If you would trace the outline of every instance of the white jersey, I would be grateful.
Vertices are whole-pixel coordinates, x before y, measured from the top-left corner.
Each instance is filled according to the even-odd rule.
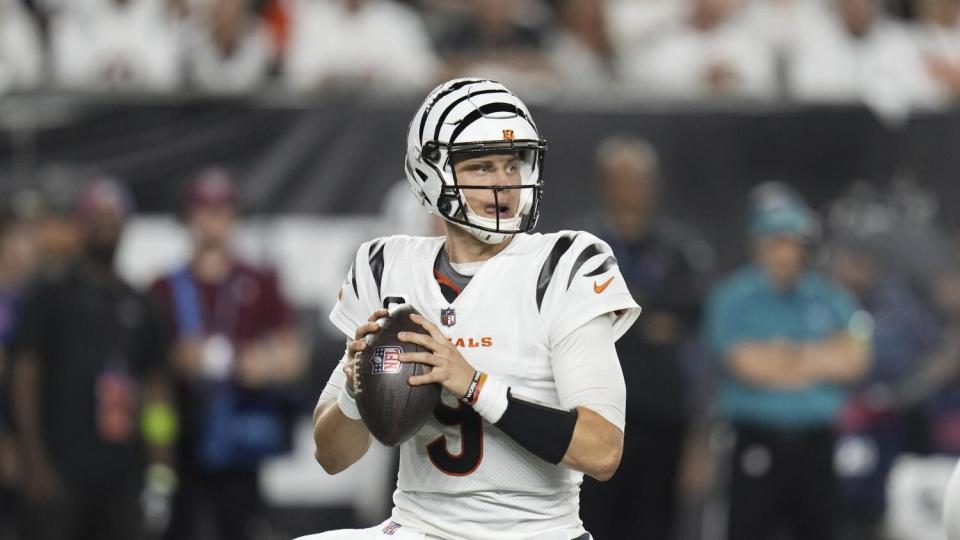
[[[447,335],[471,365],[510,386],[512,394],[560,407],[550,351],[562,338],[598,316],[612,313],[614,338],[619,338],[634,322],[641,311],[629,293],[609,246],[588,232],[563,232],[547,234],[520,234],[501,252],[483,264],[454,302],[447,302],[433,273],[434,263],[446,239],[397,236],[374,240],[361,246],[330,317],[333,323],[349,337],[376,310],[394,303],[409,303]],[[401,445],[399,475],[392,518],[397,522],[443,538],[529,538],[548,531],[583,532],[579,515],[579,488],[583,474],[536,457],[446,392],[442,396],[444,404],[416,435]]]

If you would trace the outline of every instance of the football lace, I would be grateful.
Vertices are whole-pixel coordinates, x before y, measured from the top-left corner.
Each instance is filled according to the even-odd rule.
[[[352,374],[353,390],[354,396],[359,395],[362,391],[359,375],[359,371],[361,359],[361,352],[357,351],[353,356],[352,369]]]

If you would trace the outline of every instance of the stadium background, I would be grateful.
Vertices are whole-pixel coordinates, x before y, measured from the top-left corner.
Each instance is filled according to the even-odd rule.
[[[420,21],[420,38],[432,46],[413,81],[336,72],[291,76],[298,18],[311,14],[301,4],[342,4],[339,0],[249,2],[128,0],[148,15],[129,16],[161,37],[142,47],[118,38],[115,53],[134,75],[117,78],[91,61],[87,77],[60,74],[63,34],[75,23],[85,32],[109,32],[120,7],[106,0],[3,2],[0,11],[0,123],[0,181],[8,203],[24,192],[72,191],[94,176],[109,175],[131,187],[138,210],[124,237],[118,263],[123,275],[140,288],[189,257],[189,238],[181,221],[183,194],[195,172],[213,164],[232,172],[244,217],[237,235],[237,250],[253,263],[274,265],[297,314],[302,339],[309,344],[310,371],[300,390],[303,406],[292,455],[265,464],[261,476],[276,538],[336,527],[370,524],[384,517],[392,484],[392,454],[377,448],[359,466],[339,477],[328,477],[313,461],[308,412],[339,353],[341,339],[326,318],[357,244],[371,237],[405,229],[419,233],[425,225],[401,181],[405,128],[423,93],[443,75],[491,73],[526,97],[549,144],[541,231],[586,227],[604,207],[597,186],[596,146],[605,136],[640,136],[657,148],[663,180],[661,209],[710,246],[704,255],[716,280],[749,259],[746,218],[750,188],[773,179],[792,185],[820,215],[825,244],[837,236],[869,239],[886,268],[923,292],[939,272],[957,272],[960,221],[953,209],[960,199],[960,114],[953,104],[959,88],[931,76],[937,91],[877,104],[871,89],[898,83],[881,68],[851,83],[847,91],[827,98],[793,89],[788,51],[819,34],[802,35],[798,45],[764,35],[763,27],[774,27],[812,5],[832,18],[833,0],[695,0],[545,1],[503,2],[411,1],[388,6]],[[707,84],[684,96],[672,96],[626,64],[684,32],[684,22],[692,9],[706,10],[722,29],[770,52],[774,82],[765,90]],[[222,4],[247,14],[233,23],[251,36],[260,25],[270,37],[258,77],[240,88],[211,86],[189,60],[190,24],[204,32],[206,15]],[[960,446],[953,449],[904,455],[897,494],[891,491],[886,527],[893,538],[940,538],[936,502]],[[682,538],[722,538],[723,491],[717,476],[683,501]],[[880,19],[915,40],[917,58],[933,55],[924,41],[934,4],[960,11],[953,0],[864,2],[875,5]],[[607,33],[591,65],[603,74],[598,84],[585,87],[565,65],[579,58],[555,43],[580,33],[587,42],[597,30]],[[152,57],[143,50],[161,46],[167,32],[183,66],[168,84],[135,75]],[[485,11],[501,13],[514,36],[486,41],[462,22]],[[712,361],[703,353],[687,364],[692,387],[710,388]],[[954,15],[954,26],[937,29],[951,39],[937,52],[960,69],[960,24]],[[375,42],[354,42],[355,62],[394,73],[378,63]],[[585,17],[596,10],[606,18],[599,27],[578,28],[569,17]],[[709,398],[690,407],[720,435],[710,415]],[[709,457],[724,452],[723,436],[709,438]],[[867,61],[896,71],[898,60],[877,56]],[[736,70],[742,58],[731,52],[722,61]],[[707,55],[706,37],[688,59]],[[827,262],[821,250],[812,251],[815,265]]]

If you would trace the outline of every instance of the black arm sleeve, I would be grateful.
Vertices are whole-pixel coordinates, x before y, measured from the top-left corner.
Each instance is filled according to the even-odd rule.
[[[508,405],[500,420],[494,425],[530,452],[548,462],[554,464],[559,464],[570,445],[578,416],[577,409],[563,410],[527,401],[513,396],[508,388],[507,395]]]

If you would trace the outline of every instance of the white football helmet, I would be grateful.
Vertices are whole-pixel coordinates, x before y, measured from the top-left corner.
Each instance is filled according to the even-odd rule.
[[[519,98],[499,82],[484,79],[464,78],[451,80],[435,88],[427,97],[410,124],[408,132],[405,172],[411,187],[423,205],[444,219],[468,231],[483,242],[494,244],[502,242],[511,235],[531,231],[537,223],[542,195],[542,170],[546,147],[527,108]],[[518,152],[521,162],[521,184],[516,186],[458,186],[451,157],[459,155],[475,155]],[[521,189],[520,202],[515,215],[507,218],[479,216],[467,203],[462,194],[462,189],[488,189],[493,191],[495,202],[501,190]]]

